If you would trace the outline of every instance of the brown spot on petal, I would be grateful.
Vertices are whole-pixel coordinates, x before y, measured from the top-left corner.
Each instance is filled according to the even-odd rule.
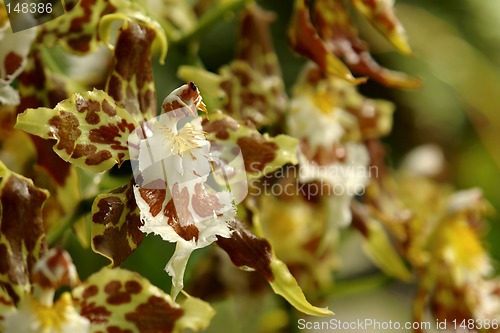
[[[113,280],[106,284],[104,291],[107,295],[115,293],[119,291],[121,287],[121,282],[117,280]]]
[[[157,33],[154,30],[140,25],[130,20],[126,29],[122,29],[117,41],[115,51],[115,59],[116,61],[113,73],[107,85],[107,90],[109,94],[132,114],[148,114],[151,116],[156,113],[156,102],[153,92],[153,98],[149,99],[152,95],[148,93],[142,96],[140,92],[144,90],[148,84],[153,83],[150,47]]]
[[[125,292],[121,292],[109,296],[106,300],[107,303],[113,305],[117,305],[130,303],[131,301],[131,295]]]
[[[165,207],[163,213],[168,219],[167,224],[171,226],[179,236],[188,241],[193,239],[197,240],[200,232],[194,224],[194,219],[189,209],[189,203],[190,199],[188,189],[184,188],[180,191],[177,183],[172,187],[172,197],[175,198],[170,200]]]
[[[133,252],[128,242],[127,233],[127,229],[126,225],[121,227],[110,227],[106,228],[104,232],[100,235],[94,236],[93,240],[94,248],[100,253],[107,257],[112,258],[113,262],[113,268],[119,265]]]
[[[81,307],[80,314],[84,317],[88,319],[93,324],[105,324],[109,322],[109,318],[112,313],[103,306],[98,306],[93,302],[87,303],[86,301],[82,301]]]
[[[109,102],[105,99],[102,103],[102,108],[103,112],[112,117],[116,115],[116,110],[111,106]]]
[[[76,159],[87,155],[85,162],[88,165],[97,165],[112,157],[112,153],[106,150],[102,150],[97,152],[97,146],[90,144],[77,144],[71,157]]]
[[[172,198],[166,205],[163,213],[168,219],[167,224],[171,226],[177,234],[187,241],[194,239],[192,238],[198,239],[199,231],[194,224],[189,224],[185,226],[181,226],[178,221],[178,217],[175,204]]]
[[[77,118],[72,113],[64,111],[60,111],[60,115],[53,116],[48,122],[51,127],[49,134],[58,139],[59,141],[56,148],[60,150],[65,150],[67,154],[71,154],[75,145],[75,141],[79,138],[82,132],[78,127],[80,124]]]
[[[90,22],[92,15],[92,8],[95,4],[97,0],[80,0],[81,2],[79,7],[83,9],[83,15],[78,17],[75,17],[71,22],[70,27],[70,31],[74,33],[81,32],[85,24]]]
[[[129,329],[122,329],[116,326],[111,326],[107,327],[107,333],[133,333],[133,331]]]
[[[88,111],[86,115],[85,119],[89,124],[94,125],[98,124],[100,122],[100,118],[98,114],[100,110],[100,106],[99,102],[93,100],[89,100],[88,103]]]
[[[275,159],[278,146],[273,142],[268,142],[263,138],[257,135],[250,137],[242,137],[237,140],[237,143],[241,150],[243,157],[246,171],[251,172],[258,172],[263,170],[267,164]]]
[[[108,296],[105,301],[109,304],[116,305],[128,303],[131,301],[131,297],[129,293],[125,291],[121,291],[122,287],[122,283],[120,281],[114,280],[112,281],[111,281],[105,286],[104,291]]]
[[[46,251],[45,232],[43,227],[42,210],[42,206],[47,198],[47,194],[36,187],[26,179],[13,175],[6,179],[0,179],[4,182],[0,195],[0,238],[9,243],[7,249],[3,247],[1,259],[2,263],[0,267],[2,272],[8,271],[7,281],[3,280],[0,286],[6,288],[12,299],[17,300],[18,296],[11,286],[18,285],[29,286],[29,274],[38,258]]]
[[[115,74],[113,74],[109,79],[107,86],[107,93],[117,101],[121,101],[125,98],[123,98],[122,86],[122,82],[119,77]]]
[[[98,287],[95,285],[90,285],[86,287],[82,294],[82,298],[85,299],[92,297],[96,295],[97,295],[98,291]]]
[[[9,77],[11,75],[21,66],[23,58],[14,52],[12,51],[5,56],[4,62],[4,66],[6,71],[6,73]]]
[[[169,303],[162,298],[157,296],[150,296],[147,302],[137,306],[134,312],[125,313],[125,319],[135,325],[140,332],[168,333],[172,332],[175,322],[183,315],[184,311],[180,308],[171,306]]]
[[[248,228],[240,221],[236,220],[230,224],[233,231],[230,238],[218,237],[217,244],[227,253],[234,264],[239,267],[249,267],[255,270],[263,276],[267,281],[273,281],[274,277],[270,267],[270,264],[272,259],[271,246],[267,240],[258,237],[249,231]]]
[[[0,259],[1,257],[0,264],[0,274],[3,274],[1,275],[8,273],[9,269],[9,264],[7,260],[4,259],[7,258],[8,258],[8,252],[7,248],[5,244],[0,244]]]
[[[149,206],[149,211],[154,218],[161,210],[166,197],[166,189],[158,189],[142,188],[142,186],[139,190],[141,197]]]
[[[105,224],[111,224],[116,225],[119,221],[124,209],[124,205],[122,201],[117,197],[106,197],[98,201],[97,207],[100,209],[92,216],[92,220],[94,223]]]
[[[225,206],[218,202],[218,197],[212,193],[208,193],[206,189],[202,184],[199,183],[195,185],[195,194],[192,201],[193,208],[196,213],[201,217],[206,217],[213,216],[217,212]]]
[[[97,129],[91,129],[89,133],[89,138],[92,142],[97,143],[109,144],[114,143],[118,143],[120,142],[114,140],[115,137],[119,137],[120,133],[119,129],[116,125],[110,124],[106,126],[101,126]]]
[[[95,145],[87,144],[77,144],[71,156],[73,158],[77,159],[81,157],[93,154],[96,152],[97,148]]]
[[[125,284],[125,288],[127,292],[133,294],[137,294],[141,292],[142,288],[142,287],[137,281],[131,280],[132,281],[127,281]]]
[[[82,36],[80,37],[68,39],[67,44],[73,49],[83,53],[88,53],[90,50],[90,42],[92,38],[91,36]]]
[[[225,117],[214,121],[209,121],[208,119],[204,119],[202,124],[204,131],[215,134],[216,138],[223,140],[227,140],[229,137],[229,133],[228,129],[235,131],[239,128],[239,124],[233,119],[229,117]]]
[[[139,216],[139,212],[133,191],[133,179],[130,183],[114,190],[110,193],[101,195],[97,204],[99,209],[92,218],[92,223],[105,224],[106,228],[101,234],[95,235],[93,239],[94,250],[112,259],[114,267],[120,265],[135,249],[143,241],[144,235],[139,228],[143,225]]]
[[[90,156],[85,160],[85,163],[88,165],[98,165],[107,160],[111,158],[112,156],[111,152],[110,152],[106,150],[102,150],[97,153]]]

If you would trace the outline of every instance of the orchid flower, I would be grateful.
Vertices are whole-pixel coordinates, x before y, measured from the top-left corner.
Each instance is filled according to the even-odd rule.
[[[161,236],[164,240],[176,243],[176,250],[165,269],[173,278],[172,296],[175,298],[183,287],[183,275],[190,255],[196,249],[206,247],[221,237],[228,238],[231,234],[228,223],[234,220],[236,211],[233,203],[234,197],[230,191],[214,188],[208,183],[213,167],[211,163],[211,145],[205,136],[197,110],[206,110],[196,87],[192,82],[173,91],[164,101],[162,105],[163,114],[145,124],[151,133],[141,138],[137,154],[138,162],[134,192],[144,225],[140,228],[145,234],[153,233]],[[142,131],[136,131],[137,139],[142,136]]]
[[[67,285],[75,285],[78,281],[76,270],[69,255],[66,251],[59,249],[51,249],[33,266],[32,277],[35,289],[32,294],[27,296],[21,300],[16,309],[6,313],[3,325],[4,327],[4,333],[63,333],[67,332],[80,333],[86,333],[90,332],[90,321],[86,318],[79,314],[72,300],[70,293],[66,292],[54,303],[54,292],[60,287]]]

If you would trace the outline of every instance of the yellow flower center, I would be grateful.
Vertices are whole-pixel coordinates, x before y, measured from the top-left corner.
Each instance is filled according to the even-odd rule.
[[[443,250],[453,253],[454,264],[456,268],[468,274],[478,275],[485,274],[489,268],[486,252],[480,241],[478,236],[474,230],[462,218],[458,217],[448,225],[444,237]]]
[[[312,95],[313,102],[318,109],[323,113],[327,115],[331,114],[335,106],[336,102],[336,100],[332,93],[331,93],[327,90],[319,90],[321,91],[317,91]]]
[[[192,149],[201,147],[206,140],[204,135],[204,131],[200,129],[195,129],[191,124],[187,123],[180,130],[176,132],[173,131],[169,128],[160,125],[160,130],[164,138],[163,142],[170,150],[174,154],[181,155],[186,152]]]
[[[33,312],[37,314],[38,321],[40,322],[43,331],[51,328],[60,329],[67,320],[66,316],[68,308],[72,306],[72,301],[70,296],[68,293],[64,293],[59,299],[54,306],[47,306],[40,303],[36,300],[30,300],[30,307],[32,308]]]

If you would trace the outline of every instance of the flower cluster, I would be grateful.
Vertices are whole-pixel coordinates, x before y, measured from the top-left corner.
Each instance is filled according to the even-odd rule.
[[[339,253],[341,235],[355,229],[362,237],[362,246],[375,265],[389,277],[417,284],[413,318],[421,323],[428,309],[438,320],[494,320],[500,317],[500,282],[493,277],[492,264],[481,238],[490,207],[479,189],[457,191],[437,180],[444,167],[438,150],[426,146],[410,153],[400,169],[388,168],[382,138],[392,131],[395,105],[389,101],[364,97],[357,86],[370,78],[392,88],[419,88],[420,80],[380,66],[370,54],[368,43],[361,39],[346,0],[295,0],[288,30],[289,46],[306,60],[288,94],[269,28],[276,16],[253,1],[173,1],[83,0],[68,7],[66,13],[34,28],[13,34],[0,3],[0,288],[0,332],[176,332],[205,330],[215,312],[205,300],[233,293],[236,297],[261,299],[271,290],[303,314],[321,316],[334,315],[327,307],[313,306],[305,294],[327,296],[343,263]],[[216,73],[206,70],[197,52],[203,33],[228,12],[235,12],[240,20],[235,58]],[[176,246],[170,259],[154,255],[154,262],[166,269],[165,280],[171,281],[170,295],[139,274],[119,267],[140,247],[148,233]],[[388,0],[351,0],[352,10],[358,11],[403,55],[412,53],[403,28]],[[71,234],[84,246],[109,259],[109,266],[80,281],[76,271],[79,266],[64,249]],[[158,55],[163,65],[169,43],[185,56],[177,74],[186,83],[171,91],[175,81],[153,61]],[[286,331],[287,320],[278,320],[259,331]],[[195,255],[203,257],[188,268],[189,258],[200,248],[209,248]],[[55,301],[55,292],[62,287],[68,289]],[[162,90],[163,103],[157,103],[157,89]],[[324,301],[317,296],[312,303]]]

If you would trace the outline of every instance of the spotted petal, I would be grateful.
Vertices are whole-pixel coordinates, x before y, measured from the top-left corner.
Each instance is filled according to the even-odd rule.
[[[45,236],[42,217],[42,207],[48,196],[48,192],[34,186],[32,181],[14,173],[7,169],[4,164],[0,161],[0,282],[0,288],[5,288],[13,301],[17,302],[23,297],[25,292],[30,292],[30,284],[29,275],[35,263],[46,250]]]
[[[134,192],[144,225],[140,228],[143,232],[157,234],[167,241],[176,243],[176,250],[165,269],[173,279],[172,295],[175,298],[183,287],[183,278],[188,259],[194,250],[210,245],[219,237],[230,237],[230,229],[226,223],[234,218],[234,209],[231,202],[229,193],[215,193],[208,187],[200,183],[195,184],[194,187],[182,187],[176,184],[172,187],[172,193],[167,189],[165,182],[157,181],[154,189],[150,183],[148,187],[135,187]]]
[[[249,179],[257,179],[276,170],[287,163],[297,164],[297,148],[298,142],[295,138],[285,135],[279,135],[275,137],[270,137],[266,134],[261,134],[256,130],[240,124],[230,117],[220,113],[211,114],[209,118],[203,121],[203,128],[207,133],[207,138],[212,142],[222,142],[226,141],[234,143],[240,148],[242,153],[246,172]]]
[[[19,95],[10,85],[15,78],[21,73],[26,64],[26,60],[36,33],[34,29],[27,30],[16,33],[11,32],[9,24],[5,23],[0,25],[0,105],[15,105],[19,104]],[[4,8],[0,8],[1,11],[5,10]]]
[[[394,12],[392,0],[351,0],[357,10],[369,20],[402,54],[411,54],[411,49],[409,45],[405,31],[403,27],[397,18]]]
[[[320,38],[312,24],[309,13],[309,9],[306,5],[305,0],[296,0],[295,5],[294,12],[289,30],[289,40],[294,50],[298,53],[312,60],[319,65],[324,72],[330,75],[341,78],[352,83],[361,83],[367,80],[364,78],[354,78],[351,73],[348,67],[343,64],[340,60],[329,51],[326,45]]]
[[[283,116],[286,104],[286,97],[278,60],[273,48],[269,27],[274,18],[273,14],[253,4],[244,11],[240,25],[237,59],[219,70],[223,81],[219,84],[226,97],[221,109],[236,119],[244,121],[248,120],[253,122],[257,128],[273,125]]]
[[[402,88],[415,88],[420,86],[420,80],[410,77],[405,74],[387,69],[379,65],[372,57],[367,43],[358,37],[358,32],[350,17],[349,11],[342,0],[321,0],[316,2],[313,8],[316,28],[319,35],[333,53],[342,58],[349,68],[358,74],[368,76],[386,85]]]
[[[146,23],[142,22],[137,22],[122,15],[108,16],[107,24],[111,25],[116,20],[123,20],[123,24],[114,48],[114,55],[115,61],[113,70],[108,79],[106,86],[106,91],[117,103],[128,111],[134,118],[138,122],[148,119],[156,115],[157,111],[156,106],[156,94],[153,79],[151,55],[151,50],[154,42],[159,36],[163,36],[161,30],[156,25],[150,26]],[[162,42],[163,48],[163,53],[166,53],[166,43]],[[110,27],[103,31],[110,31]]]
[[[270,284],[275,293],[284,297],[287,301],[301,312],[312,315],[324,316],[334,314],[326,308],[315,307],[308,302],[293,276],[290,272],[285,264],[274,255],[270,243],[265,239],[259,237],[254,234],[247,228],[243,222],[236,220],[231,224],[232,233],[230,238],[219,238],[217,243],[229,256],[233,264],[246,270],[252,270],[256,271],[266,279]]]
[[[129,332],[133,333],[152,332],[181,332],[186,329],[197,331],[205,329],[208,325],[215,312],[208,304],[201,300],[190,297],[180,304],[175,303],[168,295],[138,274],[127,270],[103,268],[98,272],[89,277],[83,284],[73,290],[72,294],[80,314],[90,320],[91,326],[90,333],[104,332]]]
[[[380,223],[368,215],[364,208],[360,205],[356,203],[353,203],[353,226],[363,235],[364,239],[363,247],[368,256],[374,261],[374,263],[388,275],[399,279],[403,281],[409,281],[412,279],[412,275],[405,265],[401,257],[391,243],[387,234]]]
[[[94,251],[110,259],[112,266],[119,266],[142,242],[144,235],[138,228],[142,225],[139,214],[139,209],[136,203],[133,192],[133,179],[128,184],[116,189],[109,193],[98,195],[93,204],[92,208],[91,229],[92,247]]]
[[[100,90],[95,89],[90,92],[77,93],[56,105],[54,109],[47,108],[29,109],[19,116],[16,127],[32,134],[37,135],[45,139],[56,139],[57,143],[54,147],[55,152],[63,159],[85,169],[95,172],[99,172],[109,169],[117,163],[121,165],[128,157],[127,137],[134,130],[136,124],[128,112],[122,107],[117,105],[115,101],[107,94]]]
[[[161,39],[160,43],[164,54],[166,50],[166,41],[163,32],[158,23],[150,19],[143,14],[143,10],[138,4],[127,1],[114,0],[110,1],[98,0],[80,0],[75,6],[71,8],[64,14],[53,20],[48,22],[41,27],[40,42],[49,47],[58,43],[69,52],[81,55],[95,52],[101,43],[109,41],[109,21],[114,19],[113,15],[120,15],[120,19],[129,18],[151,27],[158,31]]]
[[[115,1],[110,1],[99,0],[95,1],[81,0],[72,9],[55,19],[48,22],[41,26],[42,30],[40,34],[40,42],[49,46],[59,43],[68,51],[79,54],[86,54],[94,52],[98,48],[97,28],[100,20],[103,15],[116,11]]]

